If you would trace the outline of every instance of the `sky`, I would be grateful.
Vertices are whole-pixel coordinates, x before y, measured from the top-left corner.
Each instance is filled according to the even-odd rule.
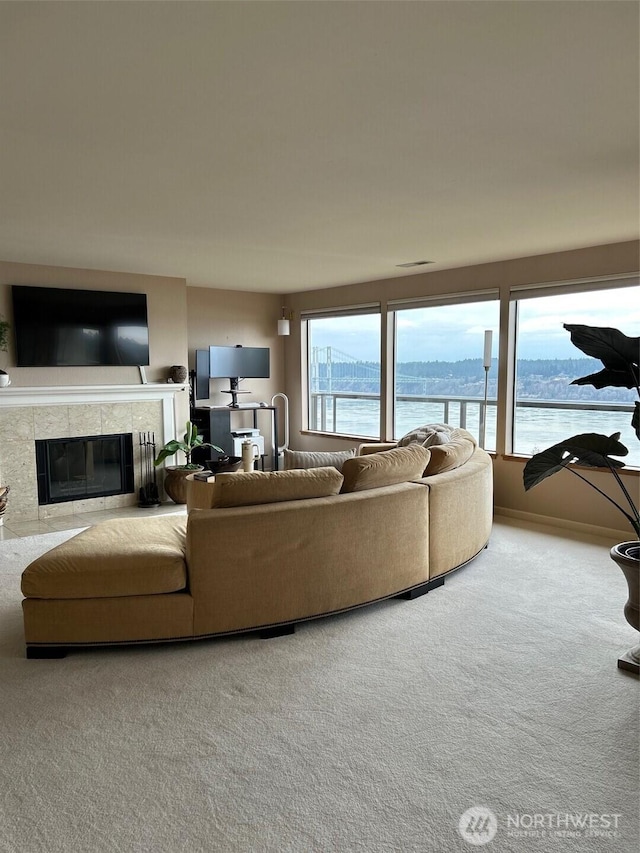
[[[581,358],[581,352],[571,343],[569,334],[563,327],[564,322],[618,328],[630,337],[640,336],[640,287],[521,300],[519,304],[518,358]],[[492,357],[497,359],[499,310],[497,301],[492,302],[414,309],[398,312],[397,326],[398,330],[398,362],[417,361],[456,361],[468,358],[482,358],[484,350],[484,333],[487,328],[493,331]],[[313,320],[311,346],[330,346],[360,360],[379,362],[379,315]]]

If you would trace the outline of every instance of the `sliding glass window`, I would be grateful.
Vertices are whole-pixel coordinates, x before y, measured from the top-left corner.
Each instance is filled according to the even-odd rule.
[[[624,461],[628,465],[640,468],[640,451],[637,439],[630,425],[636,391],[623,388],[604,388],[599,390],[590,385],[571,385],[573,380],[602,370],[602,362],[585,355],[571,343],[570,336],[563,324],[579,324],[617,328],[630,337],[637,337],[640,329],[640,288],[636,279],[626,286],[621,282],[590,283],[586,289],[580,290],[580,285],[532,288],[512,291],[512,298],[516,306],[516,326],[515,401],[513,447],[514,453],[530,455],[573,435],[588,432],[608,434],[619,431],[623,442],[631,451]]]
[[[489,450],[496,449],[496,416],[499,308],[498,292],[487,291],[434,300],[392,304],[395,315],[394,438],[398,439],[416,427],[431,423],[445,423],[467,429]],[[485,408],[485,387],[487,404]]]
[[[374,305],[332,312],[303,313],[302,318],[307,324],[308,358],[308,395],[309,429],[324,432],[371,438],[380,437],[380,368],[381,334],[379,305]]]

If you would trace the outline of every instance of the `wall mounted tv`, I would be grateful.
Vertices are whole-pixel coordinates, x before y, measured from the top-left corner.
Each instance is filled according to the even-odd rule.
[[[149,364],[149,342],[146,293],[66,289],[18,285],[12,285],[14,327],[18,367],[73,366],[128,366]]]

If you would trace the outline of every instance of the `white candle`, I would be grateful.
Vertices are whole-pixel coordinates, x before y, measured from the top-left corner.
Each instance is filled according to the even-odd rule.
[[[484,337],[484,368],[490,368],[492,363],[492,330],[485,330]]]

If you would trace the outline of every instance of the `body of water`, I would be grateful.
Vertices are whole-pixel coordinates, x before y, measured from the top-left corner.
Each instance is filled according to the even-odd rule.
[[[575,434],[593,432],[609,435],[618,430],[621,434],[621,441],[629,450],[629,455],[623,458],[625,465],[640,468],[640,444],[631,426],[631,412],[619,412],[567,410],[528,407],[517,409],[515,429],[514,452],[524,454],[534,454]],[[348,435],[379,438],[380,405],[378,400],[337,399],[336,432]],[[424,424],[444,422],[443,404],[402,401],[397,404],[396,423],[396,438]],[[481,401],[476,404],[467,402],[466,429],[478,439],[479,433]],[[487,450],[496,450],[496,407],[489,405],[485,446]],[[450,402],[448,422],[454,426],[460,426],[460,405]],[[332,424],[333,413],[328,405],[327,424]]]

